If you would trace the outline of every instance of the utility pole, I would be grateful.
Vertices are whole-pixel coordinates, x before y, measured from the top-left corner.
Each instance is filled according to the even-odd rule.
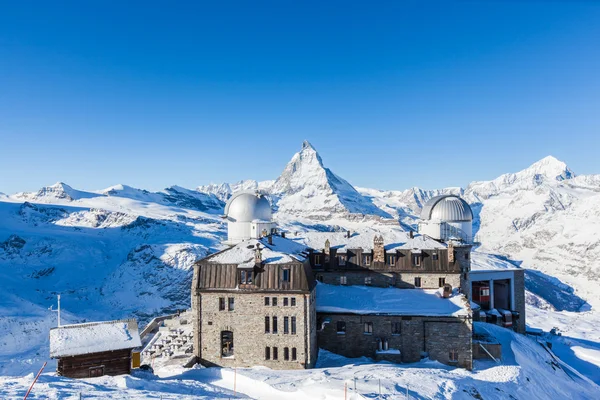
[[[57,312],[58,322],[58,327],[62,326],[61,325],[61,310],[60,301],[61,295],[59,294],[57,295],[58,301],[58,308],[55,310],[52,305],[50,306],[49,310],[55,312]]]

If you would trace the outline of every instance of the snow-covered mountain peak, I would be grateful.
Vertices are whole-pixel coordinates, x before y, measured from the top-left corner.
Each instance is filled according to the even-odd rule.
[[[63,182],[58,182],[52,185],[43,187],[36,192],[24,192],[15,194],[14,197],[18,199],[24,199],[32,201],[45,202],[56,200],[71,201],[98,196],[97,194],[78,190],[75,189]]]
[[[547,156],[531,165],[531,166],[520,172],[524,175],[531,175],[533,174],[542,176],[560,181],[573,178],[575,175],[564,162],[559,160],[552,156]]]

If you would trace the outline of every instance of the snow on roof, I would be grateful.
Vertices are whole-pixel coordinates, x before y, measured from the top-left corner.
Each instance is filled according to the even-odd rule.
[[[511,262],[507,259],[503,257],[498,255],[485,253],[476,251],[471,252],[471,271],[474,272],[493,271],[504,270],[517,270],[522,269]]]
[[[395,229],[387,231],[363,231],[355,232],[348,238],[346,232],[309,232],[303,233],[301,237],[293,238],[293,240],[302,243],[311,248],[316,250],[320,250],[324,248],[326,240],[329,240],[331,248],[337,249],[338,253],[342,253],[349,249],[354,249],[373,250],[374,237],[382,235],[384,239],[384,247],[386,251],[391,252],[399,250],[410,250],[415,251],[419,249],[433,250],[438,249],[445,249],[446,245],[435,240],[427,236],[416,234],[411,238],[409,233]]]
[[[66,325],[50,329],[50,357],[54,358],[126,349],[131,349],[141,346],[137,322],[134,319],[122,320]]]
[[[274,235],[272,237],[272,244],[269,244],[267,238],[255,239],[246,240],[228,249],[216,254],[208,259],[209,263],[224,264],[236,264],[246,267],[250,267],[254,265],[254,260],[257,243],[261,250],[261,255],[263,263],[268,264],[277,264],[288,263],[297,261],[304,262],[307,249],[305,245]]]
[[[442,297],[441,290],[402,289],[394,288],[382,288],[366,286],[342,286],[317,283],[317,312],[348,313],[364,315],[371,314],[426,316],[467,316],[469,312],[464,295],[455,293],[448,300]]]

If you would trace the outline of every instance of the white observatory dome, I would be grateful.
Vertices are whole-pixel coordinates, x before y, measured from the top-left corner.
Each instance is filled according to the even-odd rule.
[[[271,221],[272,217],[271,207],[269,202],[265,196],[256,192],[248,192],[236,192],[228,201],[225,208],[225,215],[229,221],[238,222],[251,222],[255,220],[267,221]]]
[[[445,241],[458,239],[464,242],[470,243],[472,239],[472,226],[473,214],[471,208],[467,202],[458,196],[454,195],[442,195],[433,197],[426,203],[421,212],[419,227],[419,232],[438,240]]]
[[[426,203],[421,212],[421,220],[456,221],[472,221],[473,217],[472,210],[466,201],[459,197],[454,195],[443,195],[433,197]]]
[[[225,206],[225,217],[228,223],[228,244],[235,244],[248,239],[256,239],[266,234],[271,234],[274,230],[275,224],[272,220],[272,213],[270,204],[267,198],[262,194],[258,192],[248,191],[234,193]]]

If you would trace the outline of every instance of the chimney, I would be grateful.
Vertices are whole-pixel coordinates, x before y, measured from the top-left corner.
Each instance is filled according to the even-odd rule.
[[[330,242],[328,238],[325,242],[324,249],[324,253],[327,255],[331,254],[330,253]]]
[[[414,237],[414,233],[412,229],[409,231],[409,236],[412,240]]]
[[[346,237],[349,238],[351,237],[351,231],[348,230],[346,233]]]
[[[452,241],[450,241],[448,245],[447,251],[448,253],[448,262],[450,263],[454,263],[455,259],[455,255],[454,246]]]
[[[259,244],[257,244],[254,256],[254,260],[256,265],[260,265],[262,262],[262,256],[261,251],[258,245]]]
[[[284,238],[286,237],[286,233],[285,232],[281,232],[281,237]]]
[[[373,255],[373,262],[379,262],[383,263],[384,261],[384,239],[382,235],[377,236],[377,234],[374,238]]]

